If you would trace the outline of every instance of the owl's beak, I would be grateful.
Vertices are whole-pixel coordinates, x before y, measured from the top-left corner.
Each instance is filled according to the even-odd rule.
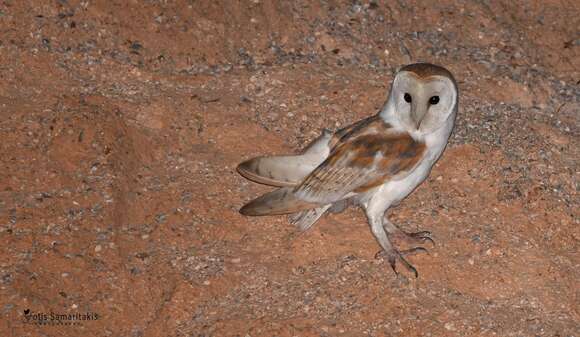
[[[414,123],[417,130],[420,128],[422,120],[423,120],[427,112],[427,108],[426,106],[418,105],[419,104],[413,102],[411,108],[411,117]]]

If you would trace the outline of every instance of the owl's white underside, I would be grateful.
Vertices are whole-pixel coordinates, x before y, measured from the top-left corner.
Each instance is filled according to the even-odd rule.
[[[419,185],[426,179],[435,163],[439,158],[445,149],[449,137],[453,128],[455,115],[453,114],[444,126],[432,133],[428,134],[421,134],[418,132],[410,132],[413,137],[418,140],[423,140],[426,144],[426,151],[423,157],[411,172],[401,177],[395,177],[382,185],[375,188],[361,195],[357,196],[358,202],[366,209],[368,217],[375,216],[381,216],[392,204],[397,204],[406,197]]]

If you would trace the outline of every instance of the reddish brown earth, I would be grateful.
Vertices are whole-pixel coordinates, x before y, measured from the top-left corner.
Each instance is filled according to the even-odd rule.
[[[146,1],[0,0],[0,318],[0,336],[580,336],[580,276],[578,195],[580,102],[580,4],[576,1],[371,1]],[[455,74],[461,90],[459,117],[449,147],[427,181],[398,207],[389,212],[390,219],[406,230],[432,230],[437,243],[430,254],[409,257],[420,273],[418,280],[406,273],[396,277],[384,261],[373,259],[378,247],[359,208],[326,217],[302,236],[282,217],[245,218],[236,212],[242,204],[270,188],[247,182],[234,171],[238,162],[256,155],[297,152],[325,127],[338,128],[375,113],[383,104],[396,68],[415,60],[443,64]],[[42,320],[42,314],[97,313],[96,320]]]

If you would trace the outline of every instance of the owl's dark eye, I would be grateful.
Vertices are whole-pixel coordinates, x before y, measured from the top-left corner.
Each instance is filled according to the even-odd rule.
[[[431,98],[430,96],[429,103],[430,105],[434,105],[438,104],[439,100],[439,96],[432,96]]]
[[[410,94],[409,93],[405,93],[404,95],[404,99],[407,103],[411,103],[412,102],[412,98]]]

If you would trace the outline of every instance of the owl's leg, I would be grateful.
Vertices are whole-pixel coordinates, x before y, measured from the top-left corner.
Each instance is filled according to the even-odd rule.
[[[431,236],[431,232],[427,231],[411,232],[406,232],[402,230],[395,225],[391,222],[385,216],[383,220],[384,224],[384,228],[387,232],[389,234],[397,238],[399,238],[412,244],[422,244],[426,242],[430,242],[434,245],[434,241]]]
[[[328,211],[334,214],[343,212],[347,208],[355,203],[354,202],[353,200],[349,198],[350,199],[344,199],[334,202]]]
[[[415,267],[408,262],[404,257],[404,255],[410,254],[422,251],[427,251],[423,248],[419,247],[404,251],[400,251],[394,248],[385,230],[383,222],[384,217],[383,216],[384,210],[380,212],[373,212],[373,208],[366,208],[367,217],[368,217],[372,232],[378,242],[382,248],[381,252],[377,253],[376,257],[381,257],[386,258],[395,273],[398,275],[396,267],[396,261],[398,260],[410,271],[418,278],[418,273]]]

